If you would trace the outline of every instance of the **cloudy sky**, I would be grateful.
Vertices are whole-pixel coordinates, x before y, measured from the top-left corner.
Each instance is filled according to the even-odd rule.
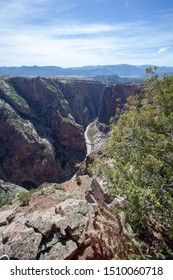
[[[0,66],[43,65],[52,65],[64,67],[70,67],[87,65],[126,64],[140,65],[145,64],[149,64],[169,66],[173,66],[173,0],[0,0]]]

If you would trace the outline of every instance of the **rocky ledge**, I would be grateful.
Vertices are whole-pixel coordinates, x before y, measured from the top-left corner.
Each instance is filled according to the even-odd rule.
[[[60,185],[56,186],[56,184],[47,186],[42,189],[42,194],[38,192],[34,194],[28,206],[22,207],[17,200],[12,205],[4,209],[0,212],[0,254],[8,254],[11,259],[38,259],[42,260],[51,259],[58,259],[62,260],[67,259],[116,259],[120,258],[120,252],[115,250],[116,243],[120,244],[126,240],[131,243],[135,250],[139,250],[135,244],[134,240],[125,233],[121,217],[121,210],[124,200],[121,198],[116,198],[113,202],[108,204],[107,197],[96,180],[91,180],[84,177],[81,179],[86,182],[80,188],[73,182],[68,182],[69,185]],[[111,214],[111,207],[116,208],[119,214],[115,216]],[[71,198],[68,198],[70,189],[71,191]],[[57,202],[61,197],[62,202]],[[79,198],[75,200],[73,196]]]

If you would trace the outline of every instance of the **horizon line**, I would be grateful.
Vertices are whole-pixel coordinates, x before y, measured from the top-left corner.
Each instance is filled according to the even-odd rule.
[[[107,64],[91,65],[75,66],[64,67],[57,65],[34,65],[36,64],[32,65],[22,65],[18,66],[14,65],[8,66],[2,65],[4,66],[0,66],[0,68],[5,68],[3,67],[9,68],[16,67],[14,68],[29,67],[55,67],[64,69],[75,68],[92,67],[96,67],[113,66],[119,66],[123,65],[130,66],[139,67],[143,66],[148,67],[150,66],[155,67],[153,66],[160,67],[165,67],[169,68],[169,67],[173,68],[173,66],[162,65],[146,64],[132,64],[124,63],[121,63],[117,64]]]

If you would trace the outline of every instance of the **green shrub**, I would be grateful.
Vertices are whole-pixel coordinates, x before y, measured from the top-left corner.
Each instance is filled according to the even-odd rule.
[[[81,179],[78,175],[76,178],[76,182],[78,186],[82,184],[82,180]]]
[[[21,206],[27,206],[28,205],[31,198],[31,195],[33,195],[29,192],[20,192],[19,196],[18,197],[19,200],[21,204]]]
[[[0,193],[0,208],[6,205],[9,205],[12,201],[12,200],[9,196],[8,191],[6,194]]]
[[[55,190],[60,190],[65,191],[64,186],[60,184],[56,183],[55,183],[51,185]]]

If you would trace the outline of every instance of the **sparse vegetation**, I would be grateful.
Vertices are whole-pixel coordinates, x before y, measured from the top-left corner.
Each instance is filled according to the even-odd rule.
[[[16,103],[22,106],[22,107],[29,108],[27,103],[23,97],[19,95],[19,94],[12,85],[9,80],[6,80],[6,84],[10,85],[9,86],[8,90],[6,90],[6,95],[7,95]]]
[[[31,192],[20,192],[18,198],[21,204],[21,206],[25,206],[29,205],[29,202],[31,198],[32,194]]]
[[[11,201],[8,196],[4,195],[0,195],[0,208],[6,205],[8,205],[12,202]]]
[[[8,122],[14,126],[17,130],[23,133],[30,135],[32,135],[35,130],[33,125],[29,120],[25,120],[18,115],[9,105],[6,106],[9,106],[7,113],[8,111]]]
[[[37,188],[33,188],[31,189],[27,192],[20,192],[18,198],[19,202],[20,200],[21,206],[25,206],[29,205],[29,202],[33,194],[36,194],[38,196],[42,196],[44,194],[43,189],[44,186],[42,185],[38,186]]]
[[[82,180],[81,180],[80,176],[77,176],[76,178],[76,182],[78,186],[82,184]]]
[[[55,190],[60,190],[65,191],[64,186],[61,184],[55,183],[51,185]]]

